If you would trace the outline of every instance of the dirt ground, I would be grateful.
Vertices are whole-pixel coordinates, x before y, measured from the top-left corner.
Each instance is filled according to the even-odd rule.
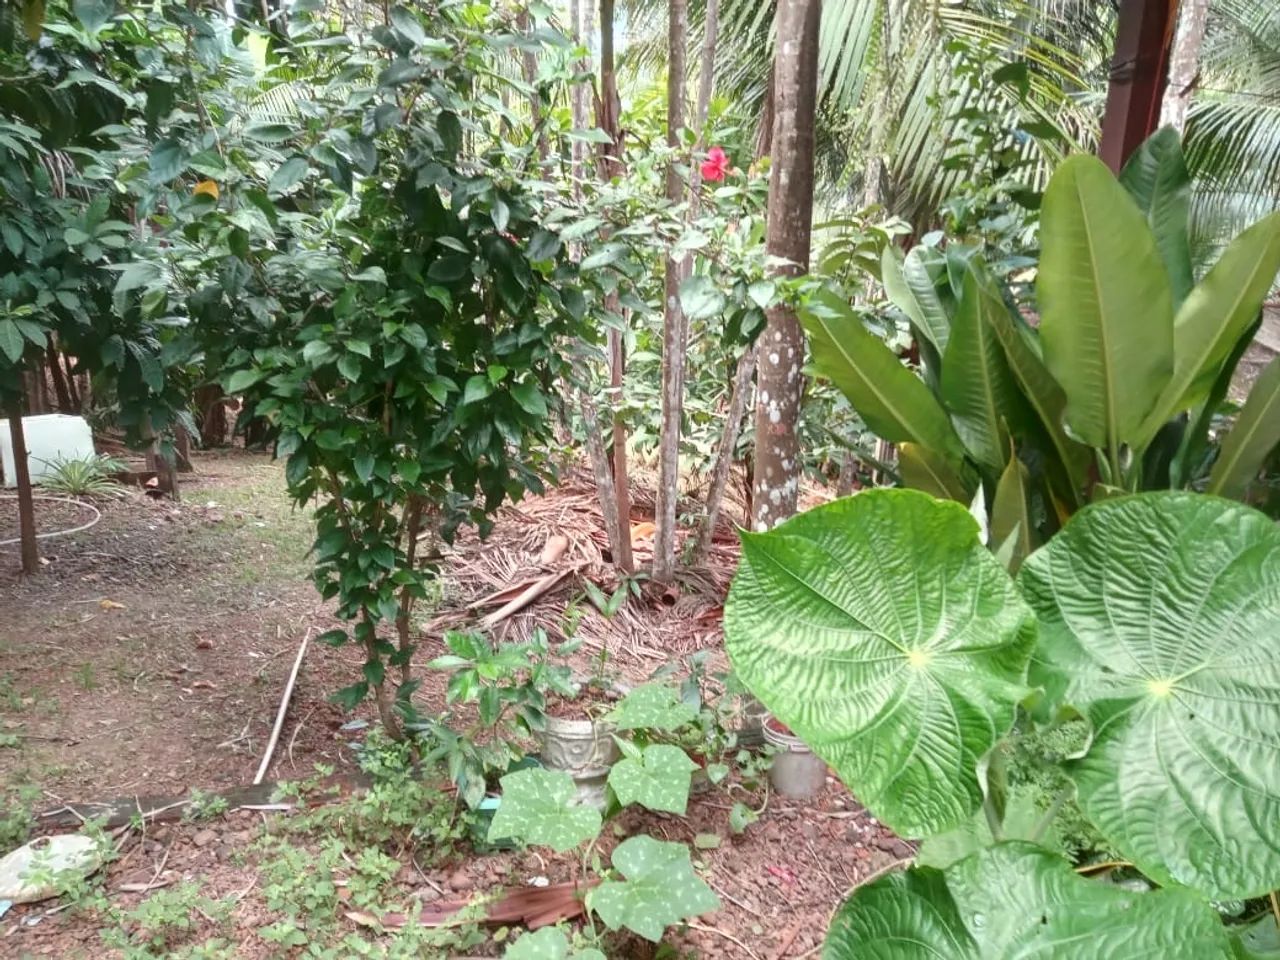
[[[16,549],[0,547],[0,789],[39,789],[38,808],[52,812],[69,803],[229,789],[250,783],[263,752],[288,672],[303,635],[332,627],[332,615],[308,581],[309,518],[286,501],[280,467],[258,454],[229,452],[200,455],[177,504],[134,494],[117,501],[96,501],[103,519],[83,534],[45,540],[43,572],[27,581],[18,577]],[[696,860],[724,907],[668,937],[687,957],[776,960],[814,956],[833,908],[855,882],[910,852],[866,815],[839,783],[832,780],[813,803],[771,799],[759,821],[738,837],[726,828],[730,804],[719,791],[692,798],[687,818],[645,815],[653,834],[691,842],[697,834],[721,834],[719,848],[696,851]],[[134,906],[147,895],[119,888],[156,878],[198,881],[207,897],[235,897],[234,924],[238,958],[298,956],[264,942],[258,931],[272,920],[246,848],[281,814],[233,809],[211,822],[153,824],[110,869],[105,889],[120,906]],[[463,619],[467,602],[534,569],[549,529],[566,529],[583,557],[595,537],[582,494],[562,491],[506,511],[493,543],[464,539],[454,556],[435,620],[427,624],[427,653],[438,643],[438,626]],[[369,703],[347,715],[326,698],[356,675],[361,661],[351,650],[310,646],[268,780],[297,780],[311,775],[319,763],[342,773],[355,769],[351,745],[371,728],[352,730],[350,720],[374,720]],[[677,595],[649,596],[596,638],[620,673],[639,678],[670,657],[669,645],[719,643],[718,616],[733,546],[719,544],[719,573],[705,575]],[[46,903],[12,908],[0,921],[0,957],[109,957],[92,917]],[[564,879],[568,868],[532,851],[479,856],[465,847],[406,881],[425,904],[447,889],[454,897],[522,882],[535,875]],[[85,522],[79,508],[48,505],[40,511],[43,530]],[[545,614],[547,605],[506,621],[498,632],[517,635]],[[431,677],[417,695],[423,706],[439,708],[441,677]],[[17,526],[13,503],[0,498],[0,541]],[[563,609],[568,594],[547,600]]]

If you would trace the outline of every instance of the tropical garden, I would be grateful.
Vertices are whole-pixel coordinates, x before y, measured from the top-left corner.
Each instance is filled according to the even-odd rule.
[[[876,958],[1280,958],[1280,10],[1266,0],[685,0],[175,3],[14,0],[0,7],[0,765],[0,955],[20,957]],[[88,450],[42,454],[69,422],[92,440]]]

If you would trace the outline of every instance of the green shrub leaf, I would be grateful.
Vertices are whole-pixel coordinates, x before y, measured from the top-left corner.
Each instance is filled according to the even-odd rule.
[[[670,685],[659,683],[647,683],[633,689],[606,717],[620,731],[643,729],[672,731],[692,721],[698,715],[694,709],[681,701],[678,691]]]
[[[605,881],[588,895],[588,905],[610,929],[617,930],[624,927],[653,942],[659,942],[667,925],[720,908],[719,898],[693,870],[687,847],[680,843],[659,841],[644,834],[627,839],[614,850],[611,863],[625,877],[625,881]]]
[[[1162,960],[1227,960],[1232,956],[1225,930],[1213,907],[1187,891],[1176,889],[1140,893],[1078,876],[1063,858],[1024,842],[1010,842],[979,852],[942,871],[926,867],[887,876],[861,889],[841,907],[834,919],[823,951],[824,960],[1014,960],[1076,960],[1083,957],[1112,958],[1158,957]]]
[[[1162,493],[1107,500],[1084,510],[1023,566],[1019,583],[1039,618],[1041,637],[1031,675],[1054,701],[1070,703],[1091,721],[1095,733],[1087,755],[1070,766],[1085,814],[1119,851],[1160,884],[1180,883],[1217,898],[1247,898],[1280,887],[1280,661],[1280,531],[1264,514],[1228,501],[1186,493]]]
[[[601,815],[596,809],[573,804],[574,784],[568,772],[532,768],[511,773],[501,778],[502,801],[491,823],[488,837],[489,843],[509,838],[530,845],[551,847],[556,853],[564,853],[597,835],[601,826]]]
[[[625,758],[617,761],[609,772],[608,783],[623,806],[637,802],[651,810],[685,814],[692,772],[697,766],[681,748],[668,744],[655,744],[644,748],[639,759]]]
[[[829,764],[872,811],[900,835],[917,837],[945,830],[964,821],[980,802],[977,762],[1013,724],[1015,704],[1023,697],[1027,663],[1034,639],[1034,620],[1002,566],[979,542],[977,526],[963,506],[907,490],[875,490],[811,510],[764,534],[743,534],[743,556],[725,611],[726,647],[736,671],[755,695]]]

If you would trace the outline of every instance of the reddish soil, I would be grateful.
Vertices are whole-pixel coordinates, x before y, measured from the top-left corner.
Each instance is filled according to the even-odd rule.
[[[54,811],[67,802],[230,788],[249,784],[260,760],[287,675],[302,637],[336,625],[306,577],[309,521],[285,501],[279,468],[265,457],[239,452],[199,456],[195,477],[184,477],[182,503],[155,502],[140,495],[98,503],[104,518],[88,532],[42,543],[47,562],[36,578],[20,579],[15,548],[0,548],[0,731],[17,745],[0,749],[0,794],[32,783],[42,792],[38,808]],[[700,834],[719,834],[719,847],[693,852],[724,908],[667,937],[671,943],[701,958],[776,960],[814,956],[835,905],[860,878],[909,853],[909,848],[870,820],[839,783],[832,780],[812,803],[771,798],[760,820],[736,837],[727,828],[732,800],[762,805],[762,793],[712,791],[692,797],[687,818],[627,811],[620,819],[621,832],[643,827],[656,837],[691,842]],[[105,888],[120,908],[133,908],[148,894],[120,891],[122,883],[145,884],[151,877],[198,880],[206,897],[238,897],[231,919],[237,958],[293,956],[261,940],[259,930],[276,919],[266,905],[251,845],[284,814],[234,809],[210,822],[150,824],[144,836],[129,830],[122,860],[111,866]],[[351,649],[311,645],[268,779],[305,779],[319,763],[347,772],[355,769],[351,745],[370,729],[341,729],[350,720],[374,721],[370,703],[347,715],[325,698],[357,675],[361,658]],[[449,859],[418,871],[406,863],[396,881],[424,904],[546,877],[553,883],[573,879],[577,860],[533,851],[477,856],[463,844]],[[0,957],[109,957],[93,914],[57,910],[50,902],[12,908],[0,921]],[[610,666],[644,677],[657,664],[617,648]],[[417,696],[423,707],[440,708],[444,676],[428,674]],[[709,633],[710,621],[654,604],[653,617],[682,617]],[[193,942],[215,932],[198,918]],[[603,851],[617,842],[606,828]],[[494,943],[476,954],[501,955]],[[644,957],[638,945],[624,956]],[[438,648],[429,640],[423,659]]]

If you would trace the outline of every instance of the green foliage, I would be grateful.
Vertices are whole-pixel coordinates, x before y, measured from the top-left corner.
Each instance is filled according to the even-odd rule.
[[[568,937],[560,929],[553,927],[545,927],[537,931],[523,934],[503,954],[505,960],[605,960],[605,955],[594,948],[576,950],[571,947]]]
[[[0,851],[6,853],[22,845],[28,840],[35,825],[34,805],[42,796],[40,788],[32,783],[8,788],[0,796],[3,802],[0,806]]]
[[[667,925],[720,908],[719,898],[694,872],[687,847],[683,844],[661,841],[642,835],[628,838],[614,850],[611,860],[614,867],[625,879],[605,881],[588,893],[588,905],[611,930],[628,929],[654,942],[660,939]]]
[[[945,830],[963,821],[982,801],[976,762],[1012,727],[1016,703],[1025,695],[1026,666],[1035,634],[1031,614],[998,563],[979,543],[976,525],[963,508],[910,491],[872,491],[801,514],[767,534],[743,534],[743,558],[725,610],[726,647],[737,673],[770,710],[851,783],[869,810],[900,834],[915,837]]]
[[[575,790],[572,778],[565,772],[534,768],[515,772],[501,778],[502,802],[494,816],[488,838],[491,842],[509,838],[516,838],[527,844],[548,846],[558,853],[565,853],[597,835],[602,824],[598,810],[572,803]]]
[[[1019,585],[1038,617],[1041,634],[1030,680],[1044,687],[1050,702],[1068,704],[1086,716],[1094,731],[1087,755],[1067,767],[1089,818],[1120,852],[1161,884],[1178,883],[1219,899],[1258,896],[1280,887],[1280,860],[1274,853],[1280,821],[1280,753],[1256,732],[1280,725],[1280,673],[1274,656],[1280,618],[1274,599],[1280,589],[1280,532],[1265,516],[1246,507],[1180,492],[1104,501],[1083,512],[1024,566]]]
[[[1083,942],[1092,956],[1158,955],[1183,960],[1226,960],[1232,955],[1226,933],[1212,906],[1177,888],[1141,894],[1078,877],[1060,857],[1024,842],[1008,842],[986,849],[942,871],[922,867],[886,877],[858,890],[834,917],[823,955],[830,960],[851,960],[864,957],[910,957],[943,956],[960,960],[982,960],[1019,955],[1052,958],[1078,956]],[[886,944],[910,944],[907,948],[888,953]]]
[[[185,882],[176,887],[153,892],[132,910],[121,913],[116,920],[117,925],[103,934],[107,944],[120,950],[129,958],[172,957],[201,925],[203,917],[209,917],[216,925],[226,920],[233,906],[230,902],[215,901],[203,895],[199,883]]]
[[[40,482],[45,492],[75,497],[85,496],[118,497],[124,495],[124,490],[112,479],[112,475],[127,469],[122,462],[108,456],[96,455],[91,457],[77,458],[66,458],[58,457],[46,464],[47,469]]]
[[[621,805],[639,803],[649,809],[684,815],[690,786],[690,774],[698,767],[681,748],[667,744],[652,744],[642,748],[621,740],[624,756],[613,765],[608,774],[608,783]]]
[[[664,683],[645,683],[631,690],[606,717],[621,732],[643,729],[662,731],[672,731],[692,721],[697,715],[697,711],[684,702],[676,688]]]
[[[958,506],[901,491],[872,491],[803,514],[767,534],[744,535],[744,555],[725,612],[727,650],[746,684],[845,778],[849,785],[887,824],[917,826],[926,837],[921,860],[946,866],[944,874],[920,868],[859,890],[837,919],[826,949],[830,957],[862,956],[878,940],[912,940],[944,956],[1005,956],[1013,943],[1049,957],[1086,916],[1080,935],[1184,957],[1227,956],[1227,935],[1209,900],[1255,897],[1280,884],[1273,825],[1280,821],[1274,745],[1256,731],[1274,728],[1277,565],[1280,535],[1264,514],[1225,500],[1178,492],[1107,499],[1078,513],[1052,542],[1027,558],[1016,585],[978,543],[973,524]],[[1064,861],[1015,838],[1093,858],[1113,848],[1169,891],[1138,896],[1073,876]],[[1079,719],[1036,733],[1032,717]],[[1012,732],[1013,708],[1020,700],[1033,712]],[[934,674],[930,687],[912,687],[914,676]],[[1004,629],[982,625],[992,615],[1009,620]],[[968,592],[944,589],[969,578]],[[972,815],[980,800],[985,824]]]

